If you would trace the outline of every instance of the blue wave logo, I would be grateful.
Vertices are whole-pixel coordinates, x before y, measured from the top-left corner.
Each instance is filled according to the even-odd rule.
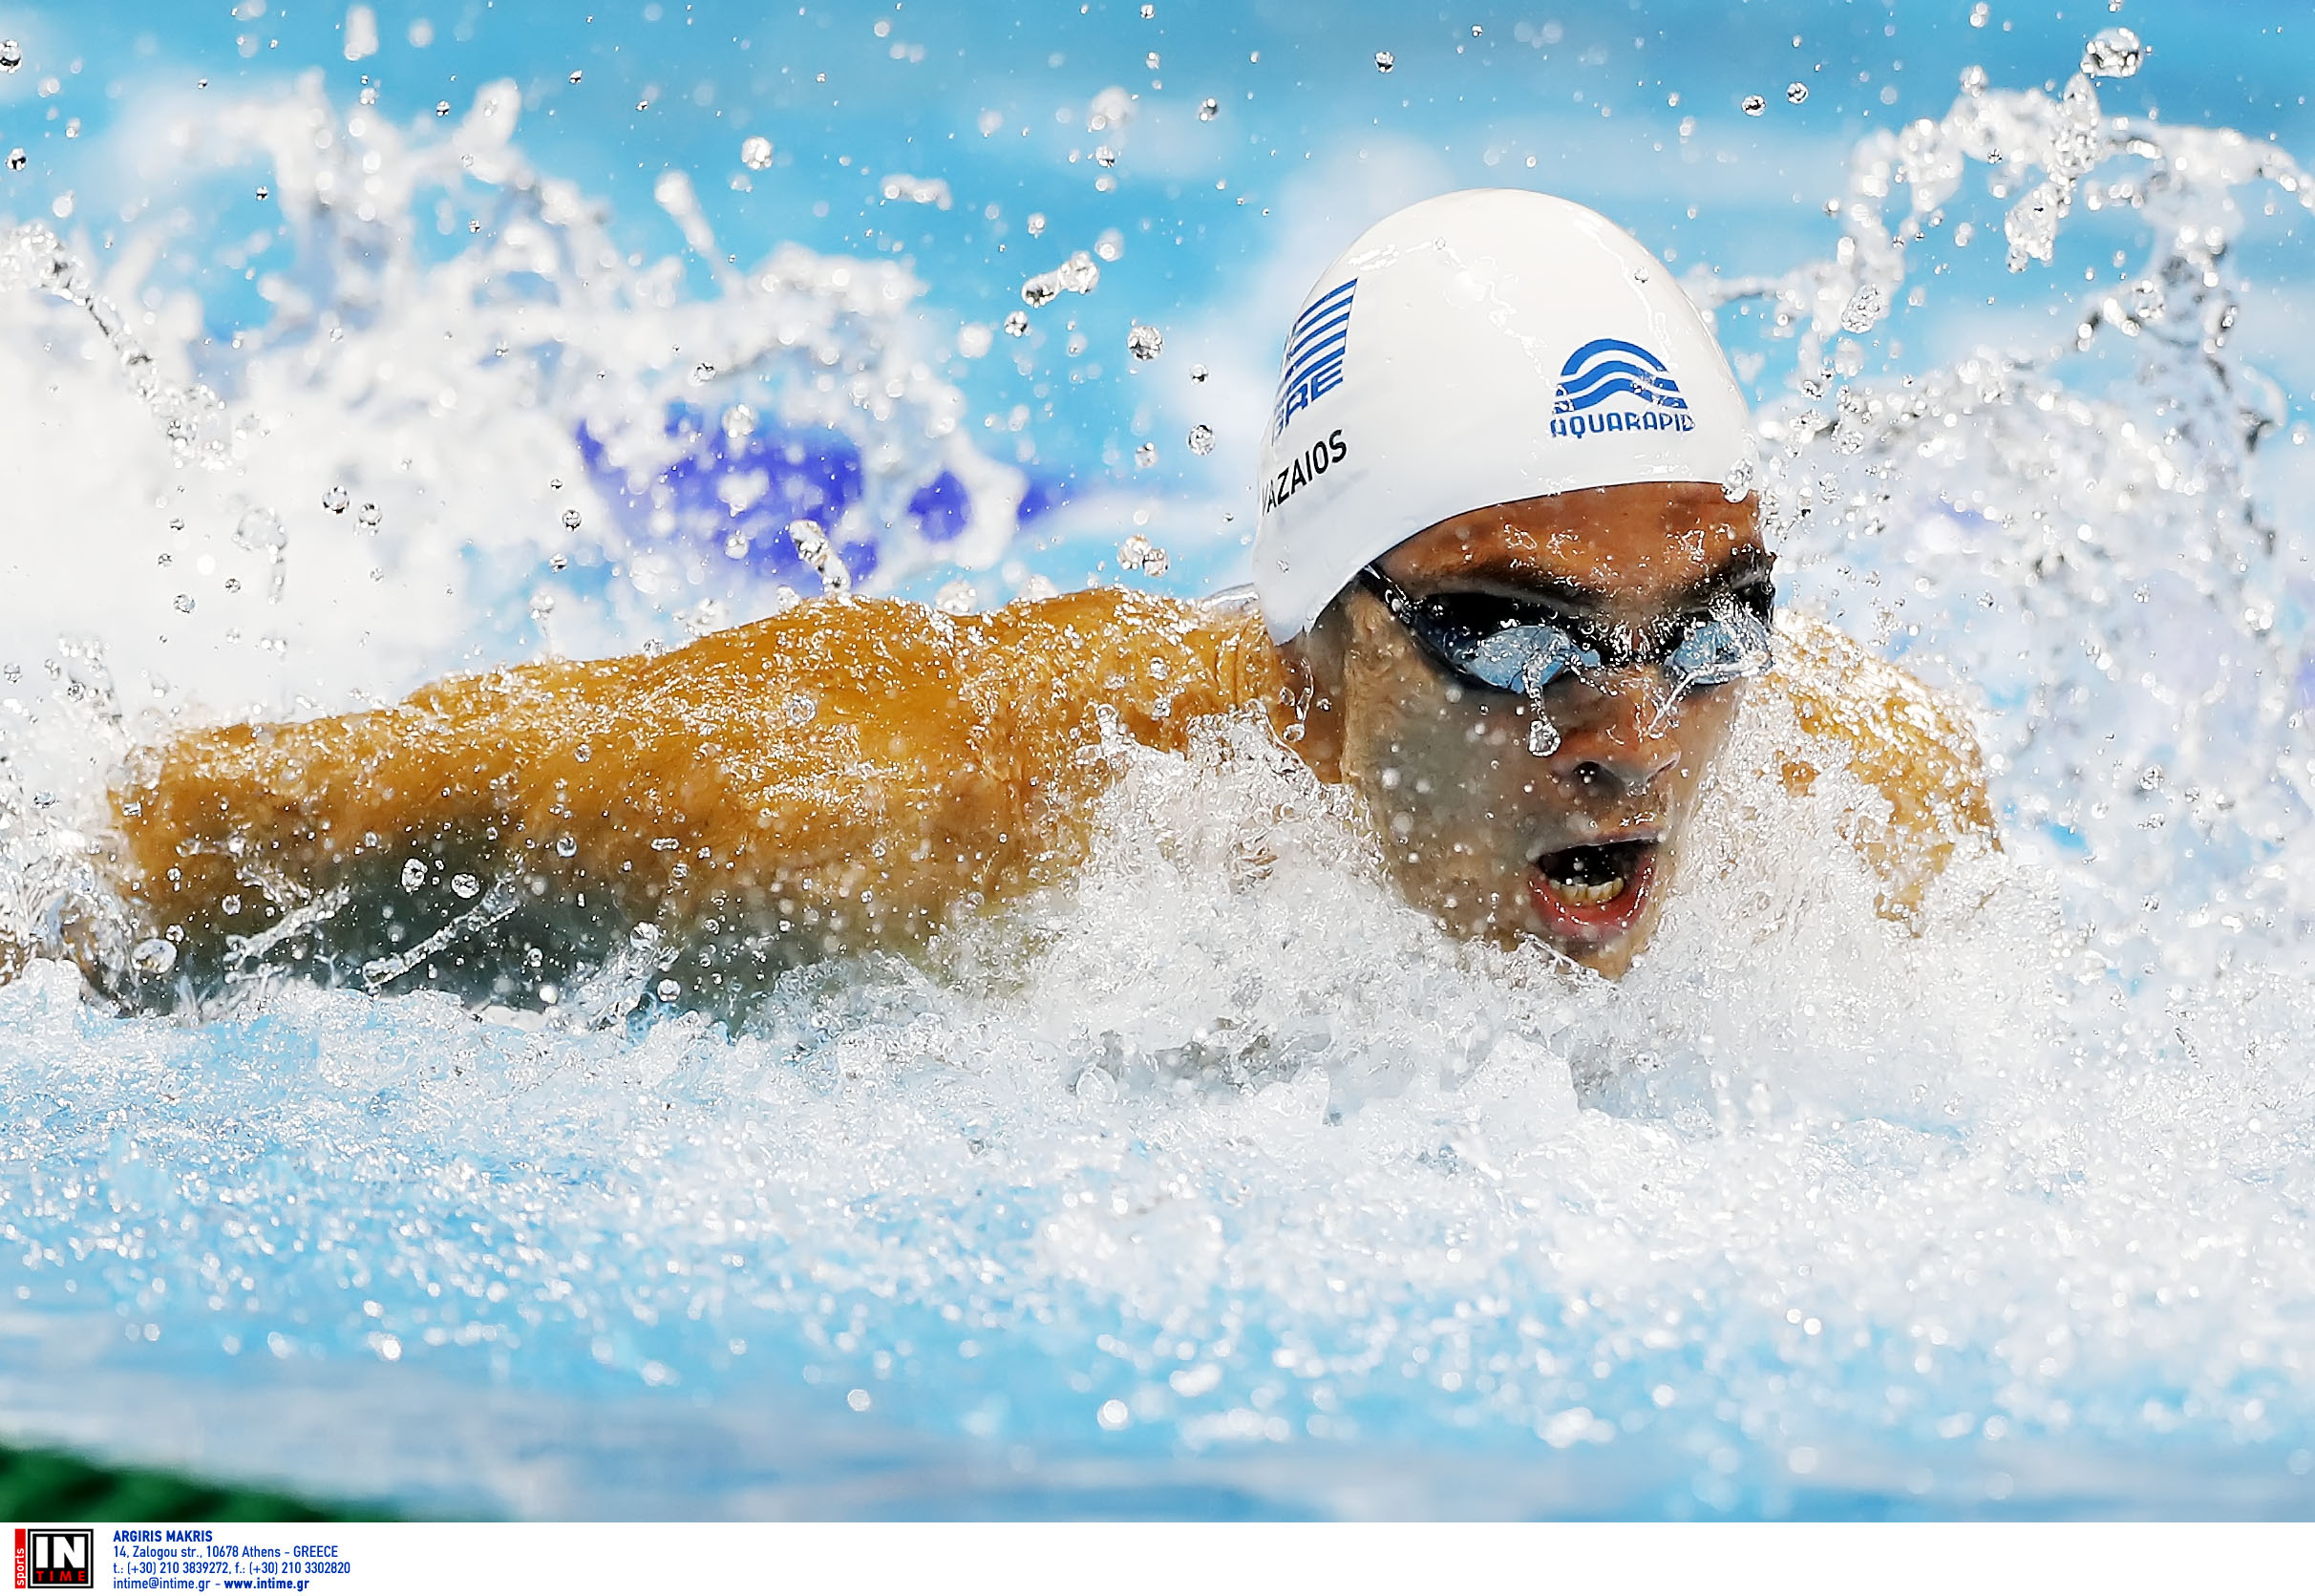
[[[1289,333],[1282,375],[1274,409],[1273,439],[1283,432],[1292,416],[1342,383],[1355,278],[1325,292],[1298,316]]]
[[[1601,338],[1584,345],[1571,354],[1562,369],[1553,403],[1554,415],[1567,415],[1587,411],[1617,395],[1631,394],[1646,403],[1685,412],[1688,407],[1664,362],[1640,345],[1620,339]]]

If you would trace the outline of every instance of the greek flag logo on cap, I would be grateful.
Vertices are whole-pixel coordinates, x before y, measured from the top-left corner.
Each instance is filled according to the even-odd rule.
[[[1274,409],[1273,439],[1282,433],[1293,415],[1342,383],[1352,301],[1357,280],[1353,278],[1321,295],[1296,320],[1288,336],[1282,376]]]

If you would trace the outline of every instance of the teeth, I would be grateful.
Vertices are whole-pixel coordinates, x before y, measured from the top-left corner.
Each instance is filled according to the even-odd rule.
[[[1556,894],[1565,903],[1575,906],[1596,906],[1613,901],[1624,893],[1627,884],[1626,878],[1619,877],[1603,882],[1591,883],[1555,881],[1551,883]]]

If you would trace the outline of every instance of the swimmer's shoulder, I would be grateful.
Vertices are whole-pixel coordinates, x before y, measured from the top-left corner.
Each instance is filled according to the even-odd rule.
[[[1778,774],[1787,789],[1801,795],[1815,788],[1823,753],[1837,750],[1850,773],[1888,800],[1888,818],[1860,823],[1858,843],[1890,882],[1884,907],[1909,916],[1929,880],[1943,871],[1958,847],[1974,842],[1999,846],[1980,747],[1964,706],[1826,622],[1786,609],[1777,615],[1777,666],[1764,683],[1785,702],[1807,745],[1778,752]]]

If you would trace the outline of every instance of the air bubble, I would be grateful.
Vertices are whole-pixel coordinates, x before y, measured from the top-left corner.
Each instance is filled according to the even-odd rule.
[[[740,145],[740,159],[743,165],[753,170],[763,170],[770,167],[774,159],[774,147],[770,139],[759,135],[747,137]]]
[[[1540,703],[1531,703],[1531,714],[1527,734],[1527,749],[1532,755],[1542,757],[1555,754],[1562,744],[1562,735],[1557,726],[1543,712]]]
[[[131,963],[139,973],[150,975],[165,974],[174,967],[178,952],[176,947],[166,939],[155,937],[138,942],[131,951]]]
[[[567,834],[558,837],[553,848],[558,857],[567,859],[574,857],[578,850],[576,839]]]
[[[1194,455],[1204,456],[1211,453],[1215,442],[1215,433],[1211,426],[1201,422],[1193,426],[1187,436],[1187,446]]]
[[[657,997],[663,1002],[672,1003],[680,996],[682,989],[680,982],[671,978],[666,978],[658,982],[655,990]]]
[[[401,869],[400,880],[403,889],[414,891],[423,885],[428,873],[428,866],[421,859],[413,858],[406,861]]]
[[[451,890],[460,900],[470,900],[480,892],[480,883],[474,874],[461,872],[453,876],[450,882]]]
[[[1145,362],[1157,358],[1163,349],[1163,336],[1159,330],[1152,326],[1136,323],[1130,328],[1127,339],[1128,351],[1136,360]]]

